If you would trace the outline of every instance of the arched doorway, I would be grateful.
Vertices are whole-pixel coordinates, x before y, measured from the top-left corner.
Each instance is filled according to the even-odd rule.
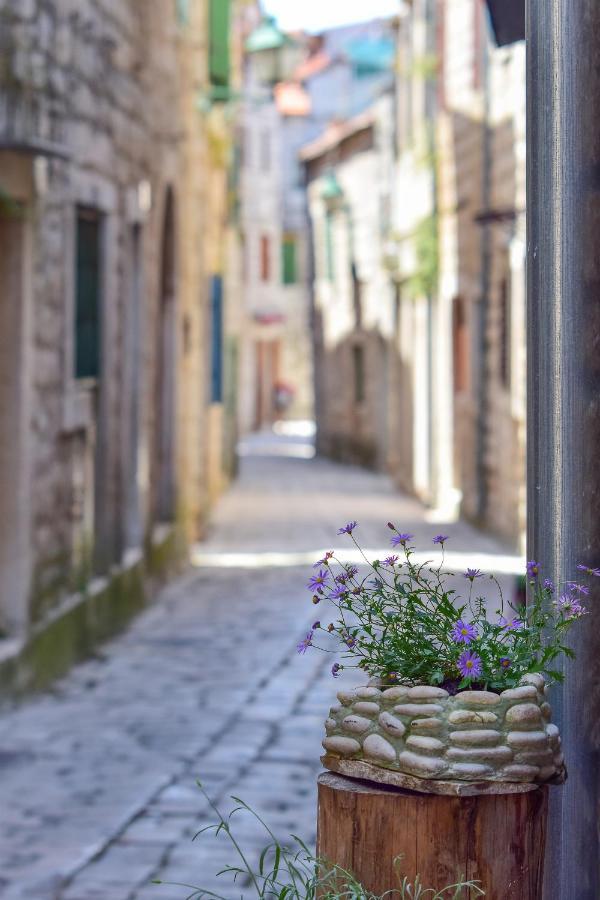
[[[170,186],[166,188],[162,231],[159,293],[157,324],[155,418],[155,458],[153,486],[154,498],[154,521],[172,521],[175,511],[175,434],[176,412],[176,220],[174,189]]]

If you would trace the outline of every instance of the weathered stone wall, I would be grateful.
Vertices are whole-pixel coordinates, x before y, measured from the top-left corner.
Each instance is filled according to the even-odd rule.
[[[20,494],[31,555],[30,582],[19,631],[41,622],[70,594],[85,587],[93,573],[104,576],[131,551],[143,552],[159,520],[178,521],[189,537],[197,533],[207,504],[205,428],[208,352],[207,310],[208,288],[203,242],[208,178],[205,127],[197,108],[198,92],[206,82],[206,3],[191,3],[188,21],[179,20],[173,0],[87,0],[61,3],[50,0],[9,0],[0,11],[3,50],[0,95],[17,98],[14,122],[0,121],[0,186],[3,194],[23,204],[28,251],[23,296],[27,349],[25,370],[14,375],[25,380],[29,402],[28,439],[29,469]],[[101,375],[95,382],[74,378],[75,225],[78,205],[98,211],[101,225]],[[33,190],[25,196],[10,176],[10,158],[19,157],[30,168]],[[173,503],[158,502],[157,484],[172,482]]]

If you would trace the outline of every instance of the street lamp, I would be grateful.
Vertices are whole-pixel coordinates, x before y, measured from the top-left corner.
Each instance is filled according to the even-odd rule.
[[[253,59],[254,72],[258,81],[272,86],[283,79],[285,70],[286,50],[293,48],[296,43],[277,27],[275,17],[266,16],[248,38],[244,47],[247,53]]]

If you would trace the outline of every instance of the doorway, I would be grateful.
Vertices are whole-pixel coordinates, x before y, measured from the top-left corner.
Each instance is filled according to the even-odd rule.
[[[157,329],[157,345],[155,425],[155,440],[154,521],[165,522],[172,521],[175,513],[175,433],[176,411],[176,220],[174,190],[169,186],[166,191],[163,219],[161,250],[160,290]]]
[[[10,216],[0,217],[0,355],[0,488],[2,495],[2,514],[0,518],[0,633],[17,633],[25,628],[28,616],[28,599],[30,570],[29,509],[26,449],[29,406],[27,402],[27,368],[25,364],[25,323],[26,293],[24,279],[26,223],[17,208]]]

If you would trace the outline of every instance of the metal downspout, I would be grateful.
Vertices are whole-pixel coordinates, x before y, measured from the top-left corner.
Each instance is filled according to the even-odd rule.
[[[581,577],[576,564],[600,565],[600,248],[600,12],[599,0],[527,0],[527,167],[528,557],[537,559],[557,584]],[[590,579],[595,583],[585,602],[590,614],[577,623],[569,639],[578,657],[565,665],[566,682],[551,691],[553,719],[560,728],[569,776],[565,786],[551,789],[550,818],[546,857],[544,900],[597,900],[600,896],[600,843],[598,822],[600,791],[600,579]]]

